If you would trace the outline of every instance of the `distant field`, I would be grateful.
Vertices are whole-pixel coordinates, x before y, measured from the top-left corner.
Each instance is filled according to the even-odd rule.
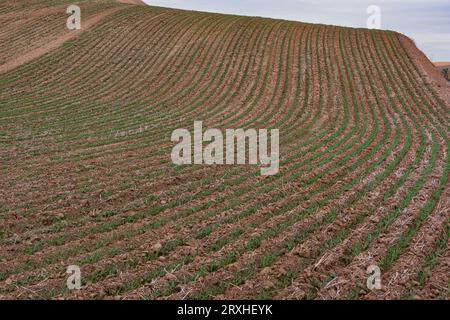
[[[345,28],[286,21],[186,11],[108,1],[80,1],[83,30],[68,31],[66,7],[73,1],[55,0],[0,1],[0,286],[0,298],[35,298],[208,299],[215,298],[248,299],[385,299],[418,298],[448,299],[450,279],[450,195],[449,172],[450,87],[410,39],[395,32]],[[202,121],[205,128],[278,128],[280,132],[280,172],[275,176],[261,176],[257,165],[174,165],[171,160],[171,133],[178,128],[192,128],[193,121]],[[68,265],[79,265],[82,272],[82,289],[70,291],[66,285]],[[381,270],[382,289],[367,289],[367,267],[377,265]]]

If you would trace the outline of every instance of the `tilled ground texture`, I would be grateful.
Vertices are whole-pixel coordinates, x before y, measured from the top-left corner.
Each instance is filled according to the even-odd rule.
[[[66,25],[68,0],[35,0],[17,1],[0,1],[0,179],[0,299],[60,298],[181,299],[358,299],[449,299],[450,262],[449,251],[450,215],[449,160],[450,89],[408,37],[393,32],[344,28],[268,19],[192,12],[109,1],[78,1],[86,24],[81,31],[68,31]],[[204,128],[279,128],[280,136],[281,171],[276,176],[261,176],[258,167],[247,165],[231,166],[173,165],[170,156],[173,145],[169,137],[176,128],[192,128],[194,121],[203,121]],[[68,265],[79,265],[82,272],[82,289],[70,291],[66,285]],[[381,269],[381,290],[368,290],[366,269],[373,264]]]

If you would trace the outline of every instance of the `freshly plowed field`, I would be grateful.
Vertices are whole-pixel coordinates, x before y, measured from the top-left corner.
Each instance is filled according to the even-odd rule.
[[[358,299],[449,298],[450,171],[450,88],[410,39],[395,32],[345,28],[269,19],[193,12],[108,1],[78,1],[86,25],[79,32],[66,29],[67,7],[72,1],[54,0],[0,1],[0,279],[0,298],[83,298],[160,299],[258,298],[273,299]],[[274,176],[262,176],[257,165],[173,165],[171,134],[177,128],[192,128],[194,121],[202,121],[205,128],[278,128],[280,132],[280,172]],[[82,289],[70,291],[66,285],[68,265],[79,265],[82,273]],[[366,284],[370,264],[381,268],[381,290],[369,290]]]

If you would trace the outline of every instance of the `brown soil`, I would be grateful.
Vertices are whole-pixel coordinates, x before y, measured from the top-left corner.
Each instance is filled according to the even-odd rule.
[[[440,194],[436,207],[429,212],[395,260],[383,273],[383,290],[374,292],[359,290],[358,299],[399,299],[410,291],[419,298],[446,298],[448,294],[448,247],[443,249],[432,266],[424,266],[449,220],[449,184],[440,187],[450,153],[447,148],[449,111],[444,83],[430,62],[407,37],[387,32],[351,29],[258,18],[230,16],[143,6],[116,5],[84,21],[83,30],[66,33],[40,47],[25,24],[17,22],[22,32],[0,34],[13,44],[32,42],[29,52],[0,67],[0,153],[2,160],[0,186],[0,298],[127,299],[187,299],[209,294],[208,298],[246,299],[266,296],[278,299],[338,299],[347,297],[364,283],[367,263],[377,263],[423,212],[426,203]],[[263,177],[256,166],[173,166],[170,160],[170,134],[176,127],[192,128],[193,120],[203,120],[206,128],[280,128],[282,165],[278,176]],[[365,249],[351,257],[348,250],[365,240],[378,224],[404,202],[413,190],[414,196],[388,227],[382,229]],[[18,8],[0,16],[0,21],[39,18],[45,31],[55,8],[39,8],[32,17]],[[71,264],[80,264],[85,282],[81,290],[67,291],[65,267]],[[433,158],[433,140],[437,145],[436,160],[418,190],[414,189]],[[145,124],[148,130],[118,138],[113,136],[114,131],[128,132]],[[76,42],[76,50],[58,50],[63,44],[87,30]],[[429,274],[420,288],[416,282],[421,267]],[[53,62],[47,66],[38,57],[51,52]],[[235,251],[233,259],[221,260]],[[140,0],[121,3],[142,4]],[[386,193],[398,183],[394,193]],[[246,277],[236,283],[241,272]],[[0,53],[9,49],[0,45]]]
[[[42,47],[33,50],[15,58],[1,65],[0,66],[0,74],[7,72],[29,62],[38,58],[43,55],[48,53],[56,49],[61,46],[66,42],[73,39],[77,38],[80,34],[87,30],[91,27],[96,24],[104,18],[122,9],[123,8],[112,8],[96,15],[88,19],[81,24],[81,30],[67,30],[67,33],[50,42],[46,45]]]
[[[139,0],[118,0],[118,2],[126,4],[131,4],[142,5],[146,5],[143,1]]]
[[[445,67],[450,66],[450,62],[433,62],[433,64],[437,67]]]
[[[413,41],[409,38],[403,35],[397,34],[400,42],[408,53],[410,58],[416,66],[418,66],[421,71],[424,78],[439,94],[444,101],[446,101],[447,105],[450,105],[450,83],[446,81],[435,67],[432,62],[428,59],[424,53],[418,49]]]

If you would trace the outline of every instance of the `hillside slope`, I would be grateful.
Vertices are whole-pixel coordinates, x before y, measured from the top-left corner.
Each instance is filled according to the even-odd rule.
[[[449,131],[450,105],[445,85],[431,70],[427,60],[407,38],[394,32],[347,28],[268,19],[195,12],[103,1],[79,1],[83,19],[96,21],[74,36],[67,36],[65,9],[71,0],[30,0],[18,2],[7,0],[0,4],[0,55],[0,80],[0,298],[156,298],[160,299],[231,298],[318,299],[330,298],[393,299],[404,297],[429,298],[449,298],[450,252],[448,248],[450,208],[449,169]],[[171,133],[178,128],[192,129],[194,121],[203,121],[204,128],[280,128],[280,172],[273,176],[261,176],[258,167],[250,165],[174,165],[171,160]],[[70,291],[66,288],[67,265],[80,265],[82,272],[82,289]],[[381,268],[382,289],[371,291],[366,287],[367,269],[372,264]]]

